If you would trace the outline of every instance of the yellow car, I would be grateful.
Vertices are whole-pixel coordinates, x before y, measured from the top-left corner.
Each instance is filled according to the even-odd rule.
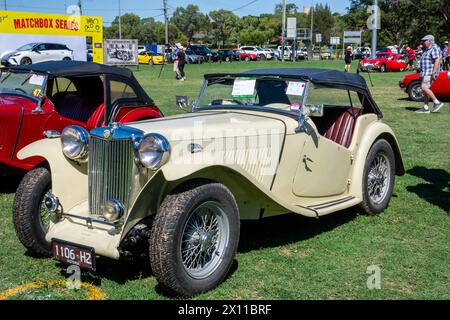
[[[155,52],[150,51],[146,51],[146,52],[139,53],[138,58],[138,62],[141,64],[159,64],[157,65],[163,64],[164,60],[164,58],[162,55],[154,53]]]

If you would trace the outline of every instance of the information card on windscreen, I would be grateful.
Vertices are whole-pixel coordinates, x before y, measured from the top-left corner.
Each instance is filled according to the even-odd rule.
[[[234,82],[232,94],[233,98],[250,98],[255,97],[256,78],[236,78]]]
[[[290,81],[287,89],[286,94],[289,95],[302,96],[304,92],[305,88],[305,84],[304,82],[294,81]]]

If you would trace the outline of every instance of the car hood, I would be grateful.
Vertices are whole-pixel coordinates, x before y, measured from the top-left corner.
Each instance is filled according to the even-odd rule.
[[[163,135],[170,141],[176,141],[217,138],[227,138],[249,136],[255,136],[272,134],[279,135],[284,135],[286,132],[286,126],[284,122],[278,119],[273,118],[261,112],[261,116],[255,112],[214,111],[210,112],[199,112],[132,123],[126,125],[147,133],[157,133]]]
[[[0,56],[0,59],[8,59],[13,55],[17,53],[19,53],[19,51],[15,50],[9,50],[11,51],[7,51],[3,52]]]

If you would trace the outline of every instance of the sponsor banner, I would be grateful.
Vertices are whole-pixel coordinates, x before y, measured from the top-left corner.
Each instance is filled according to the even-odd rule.
[[[72,15],[64,14],[52,14],[25,12],[6,11],[0,11],[0,40],[2,42],[1,35],[5,34],[26,35],[59,36],[65,36],[92,37],[93,51],[93,61],[103,63],[103,26],[102,17],[98,16],[81,16],[76,14]],[[71,43],[64,43],[70,47]]]

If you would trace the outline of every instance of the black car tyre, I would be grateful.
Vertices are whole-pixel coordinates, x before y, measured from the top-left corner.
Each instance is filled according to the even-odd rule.
[[[37,168],[28,172],[22,180],[15,194],[13,205],[13,223],[16,234],[20,241],[28,250],[37,255],[49,257],[51,253],[50,244],[44,239],[47,232],[50,220],[50,213],[46,211],[43,201],[45,195],[51,188],[51,175],[48,169],[44,168]]]
[[[362,188],[363,200],[361,204],[364,211],[369,215],[374,215],[383,211],[387,208],[392,195],[395,177],[395,156],[391,146],[385,139],[378,139],[372,146],[367,156],[363,175]]]
[[[267,60],[267,58],[264,54],[260,54],[259,56],[259,60]]]
[[[64,56],[63,61],[70,61],[73,60],[69,57],[65,57]]]
[[[420,102],[424,100],[424,93],[421,88],[421,82],[419,81],[415,81],[411,83],[410,83],[407,89],[407,92],[410,99],[417,102]]]
[[[32,64],[32,60],[28,57],[25,57],[20,60],[20,65],[28,65]]]
[[[159,208],[154,221],[150,238],[150,261],[152,270],[161,286],[169,293],[179,296],[192,296],[212,289],[222,282],[230,270],[238,245],[240,224],[237,204],[232,194],[224,185],[216,183],[209,183],[201,185],[193,185],[174,192],[166,197]]]
[[[246,56],[245,59],[246,62],[248,62],[252,59],[248,56]]]

